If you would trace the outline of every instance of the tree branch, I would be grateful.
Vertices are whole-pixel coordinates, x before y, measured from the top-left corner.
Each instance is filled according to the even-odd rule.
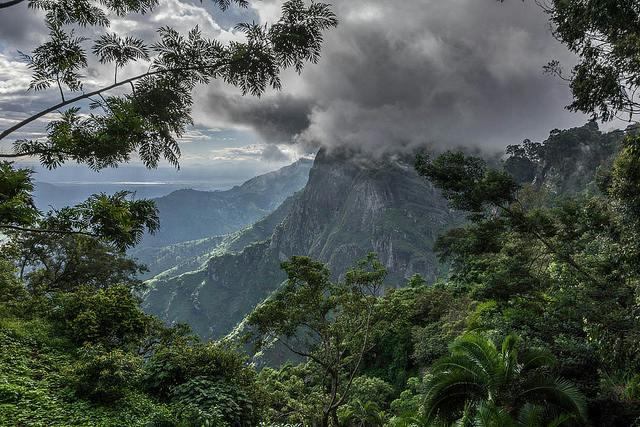
[[[66,106],[102,93],[126,84],[132,83],[142,78],[160,74],[187,71],[192,71],[201,70],[209,68],[219,68],[220,64],[215,66],[205,67],[189,67],[173,69],[164,69],[147,72],[121,81],[99,89],[89,92],[83,94],[66,100],[39,112],[6,129],[0,133],[0,140],[17,130],[34,121],[46,115],[62,108]]]
[[[576,262],[570,254],[564,254],[551,242],[547,239],[537,230],[533,228],[529,228],[530,233],[542,243],[549,251],[562,259],[569,264],[572,268],[585,277],[595,283],[600,283],[600,281]],[[508,214],[511,218],[520,222],[520,224],[527,226],[528,224],[518,215],[514,211],[508,207],[498,205],[496,206]],[[518,199],[518,203],[520,203]]]
[[[43,150],[38,150],[26,152],[14,153],[0,153],[0,158],[15,158],[33,156],[47,154],[61,154],[73,157],[74,153],[61,150],[57,150],[45,149]]]
[[[0,3],[0,9],[7,8],[18,4],[23,2],[25,0],[11,0],[6,2]]]
[[[348,382],[345,387],[345,389],[340,398],[337,402],[332,402],[336,408],[340,406],[344,401],[348,393],[361,364],[362,360],[368,344],[368,340],[369,334],[371,327],[371,321],[373,306],[371,305],[368,310],[367,317],[365,333],[363,344],[361,349],[359,353],[358,359],[350,375]]]
[[[279,341],[290,351],[299,356],[308,358],[314,361],[324,368],[328,370],[328,366],[322,361],[312,354],[298,350],[294,349],[291,345],[289,345],[287,341],[280,337]]]
[[[69,235],[83,235],[92,237],[96,238],[100,236],[92,233],[80,231],[65,230],[51,229],[37,229],[17,226],[4,224],[0,224],[0,229],[7,229],[19,231],[38,233],[66,234]]]

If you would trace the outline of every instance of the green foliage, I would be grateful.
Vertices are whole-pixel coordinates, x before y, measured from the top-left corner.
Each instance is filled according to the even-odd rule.
[[[33,190],[33,185],[31,177],[32,171],[28,169],[14,169],[10,162],[0,162],[0,223],[5,224],[21,226],[33,224],[38,214],[32,202],[31,193]]]
[[[87,67],[87,57],[81,45],[87,39],[83,37],[75,37],[73,30],[66,34],[60,25],[51,22],[46,25],[50,31],[49,40],[34,50],[32,55],[23,55],[29,67],[33,72],[33,77],[29,89],[42,90],[49,88],[53,84],[57,85],[64,101],[62,90],[63,85],[72,91],[80,91],[82,86],[80,70]]]
[[[633,217],[637,218],[640,211],[640,192],[637,187],[640,182],[640,137],[634,135],[630,135],[624,140],[622,149],[615,159],[612,166],[608,184],[605,189],[613,199],[623,204],[624,208],[629,210],[627,217]]]
[[[143,383],[150,392],[162,398],[169,399],[173,388],[199,377],[204,377],[213,381],[228,381],[237,383],[240,387],[249,387],[255,380],[255,373],[245,365],[245,358],[229,345],[223,342],[211,342],[204,344],[184,345],[180,344],[173,346],[159,348],[144,367]]]
[[[20,274],[26,282],[28,288],[31,293],[40,295],[55,291],[73,291],[82,286],[88,286],[95,289],[107,288],[115,284],[123,284],[131,286],[136,286],[140,284],[137,275],[146,269],[127,258],[118,250],[100,241],[87,236],[77,235],[66,235],[42,233],[34,233],[17,236],[12,244],[20,250],[11,257],[16,266],[22,270]]]
[[[249,315],[248,324],[253,330],[259,348],[265,345],[265,340],[275,338],[290,351],[310,361],[324,379],[324,404],[321,425],[327,426],[330,419],[337,421],[337,408],[351,396],[353,380],[362,362],[364,355],[371,346],[371,333],[377,319],[374,314],[375,307],[386,273],[386,268],[371,254],[346,273],[345,282],[335,284],[330,281],[330,272],[324,264],[306,257],[293,257],[288,261],[282,263],[282,267],[287,273],[288,279],[283,286]]]
[[[568,108],[574,111],[581,111],[606,121],[618,117],[618,113],[627,113],[631,119],[637,107],[634,94],[638,86],[638,77],[639,67],[637,59],[639,52],[638,41],[640,34],[636,23],[639,12],[634,2],[619,2],[604,0],[554,0],[543,4],[552,25],[554,36],[578,56],[578,61],[568,76],[574,99]],[[562,75],[561,64],[557,61],[553,61],[546,67],[549,72]]]
[[[109,288],[96,290],[88,287],[83,287],[74,292],[62,293],[56,296],[54,318],[59,324],[61,333],[69,337],[80,346],[85,343],[94,344],[100,344],[107,348],[123,347],[128,348],[138,346],[146,331],[151,318],[140,309],[138,298],[133,295],[129,287],[121,285],[116,285]]]
[[[445,355],[448,351],[448,345],[458,336],[463,333],[467,324],[467,319],[472,303],[471,299],[466,295],[457,294],[454,290],[439,286],[435,286],[416,298],[416,318],[421,319],[412,330],[413,351],[411,355],[416,366],[429,366],[437,359]]]
[[[71,375],[77,367],[92,366],[91,361],[69,341],[59,337],[58,331],[49,320],[41,318],[27,319],[4,314],[0,323],[0,408],[0,426],[27,426],[47,427],[57,425],[73,425],[111,427],[126,425],[141,427],[145,426],[153,414],[168,412],[168,408],[154,402],[138,391],[107,386],[114,383],[114,378],[97,370],[91,370],[93,379],[99,379],[101,390],[109,389],[119,395],[120,399],[107,405],[90,403],[86,395],[73,393],[71,386],[79,386],[85,389],[95,389],[93,383],[86,383]],[[117,350],[113,353],[121,355],[106,364],[111,369],[134,357]],[[121,375],[122,380],[130,382]]]
[[[340,408],[338,412],[338,417],[341,425],[357,427],[381,427],[385,425],[385,413],[381,411],[376,403],[370,401],[363,403],[359,399],[355,399]]]
[[[423,284],[424,280],[418,276],[413,276],[405,287],[400,289],[391,289],[377,302],[374,313],[376,321],[372,333],[372,350],[365,354],[361,369],[369,375],[374,375],[392,384],[397,391],[401,390],[410,376],[417,374],[419,367],[428,365],[434,360],[447,352],[447,345],[464,330],[466,317],[469,311],[470,300],[465,295],[457,295],[451,290],[439,285],[428,287]]]
[[[561,415],[571,416],[580,422],[586,418],[585,400],[577,388],[565,380],[551,377],[545,370],[554,360],[548,352],[531,348],[519,351],[519,340],[513,336],[509,336],[504,339],[501,349],[496,348],[492,341],[481,335],[469,333],[456,340],[451,347],[451,354],[435,362],[429,370],[425,386],[425,409],[428,416],[432,418],[438,417],[452,421],[471,413],[476,417],[489,409],[491,417],[517,416],[526,404],[538,405],[544,408],[543,413],[554,418]],[[499,422],[491,425],[503,425]]]
[[[94,236],[99,236],[111,242],[118,248],[123,250],[138,243],[146,230],[152,233],[159,229],[159,221],[156,208],[151,200],[131,200],[127,198],[133,193],[122,191],[112,195],[100,194],[91,196],[87,201],[76,206],[64,208],[45,218],[44,225],[55,230],[70,230],[79,229],[84,233],[88,233]]]
[[[154,395],[177,406],[182,411],[189,407],[204,416],[225,424],[219,425],[238,426],[255,425],[259,416],[258,398],[255,386],[256,377],[254,371],[245,365],[245,359],[237,350],[222,342],[213,342],[205,344],[184,345],[180,343],[167,347],[160,347],[144,366],[143,381],[144,388]]]
[[[487,168],[485,162],[479,158],[466,156],[460,152],[448,152],[431,161],[424,155],[417,156],[415,166],[419,174],[429,179],[442,190],[444,195],[455,208],[475,213],[482,213],[488,205],[510,204],[514,199],[518,186],[507,172]]]
[[[384,408],[388,403],[394,391],[392,386],[383,380],[375,377],[370,377],[363,375],[354,379],[352,386],[352,397],[350,401],[357,401],[368,403],[370,402],[375,404],[379,408]]]
[[[98,38],[95,43],[93,49],[93,53],[97,56],[100,63],[107,63],[111,62],[115,63],[114,82],[117,82],[117,71],[129,62],[143,59],[149,61],[149,54],[143,40],[129,36],[123,38],[114,33],[107,33]]]
[[[78,397],[85,398],[97,403],[110,404],[122,398],[128,390],[135,387],[143,360],[134,355],[119,349],[115,349],[107,351],[100,346],[92,346],[88,345],[81,349],[79,358],[70,368],[66,378]]]
[[[295,366],[286,364],[278,369],[266,367],[261,370],[258,375],[258,383],[264,391],[261,401],[265,408],[264,420],[277,425],[288,423],[292,425],[317,424],[321,422],[323,406],[325,398],[320,378],[315,374],[316,369],[309,363]]]
[[[0,230],[8,230],[13,234],[27,233],[31,234],[38,233],[66,235],[83,235],[101,239],[121,250],[131,247],[138,243],[145,232],[153,233],[159,229],[158,213],[152,201],[143,199],[139,200],[132,199],[132,193],[125,191],[118,192],[112,195],[100,194],[91,196],[87,201],[72,207],[66,207],[57,211],[51,211],[44,215],[37,211],[31,200],[30,192],[33,188],[29,172],[25,170],[14,170],[10,163],[3,163],[0,180],[0,185],[4,185],[4,194],[0,200],[0,215],[4,215],[4,219],[0,218]]]
[[[248,391],[235,384],[219,381],[213,381],[205,377],[196,377],[172,389],[170,398],[173,403],[184,406],[192,405],[210,414],[216,414],[222,424],[230,426],[251,426],[256,424],[258,420],[258,412],[253,397],[249,395]]]
[[[639,325],[637,321],[637,261],[637,215],[634,186],[635,160],[633,133],[629,131],[621,150],[612,161],[612,172],[600,182],[603,192],[551,198],[532,187],[520,189],[512,201],[484,200],[487,209],[483,215],[474,215],[470,224],[447,233],[438,240],[437,248],[443,258],[452,261],[451,285],[479,301],[475,313],[469,318],[468,329],[489,331],[500,336],[517,333],[532,345],[547,347],[557,358],[554,373],[571,380],[587,398],[592,421],[597,425],[627,425],[637,418],[637,406],[604,389],[602,378],[623,373],[635,373],[639,368],[637,355]],[[574,130],[552,132],[552,138],[536,149],[535,155],[545,159],[535,173],[545,178],[552,168],[557,172],[569,170],[560,143],[566,143],[569,159],[588,158],[592,180],[596,167],[606,167],[608,152],[621,141],[623,133],[599,134],[593,125]],[[574,156],[586,146],[577,143],[582,137],[592,138],[595,156]],[[487,414],[500,415],[495,406],[487,409]],[[468,184],[481,186],[480,181],[467,180]],[[459,193],[448,194],[454,202]],[[563,183],[556,188],[568,188]]]
[[[405,426],[422,425],[427,423],[426,417],[423,416],[422,412],[423,400],[422,391],[423,385],[420,378],[413,377],[408,379],[406,389],[401,392],[397,399],[393,400],[390,405],[390,411],[393,415],[390,420],[390,424],[394,426]]]
[[[229,425],[222,419],[222,415],[214,409],[208,411],[200,409],[197,405],[173,405],[169,411],[156,413],[147,425],[149,427],[200,427],[204,426],[209,427],[226,427]]]

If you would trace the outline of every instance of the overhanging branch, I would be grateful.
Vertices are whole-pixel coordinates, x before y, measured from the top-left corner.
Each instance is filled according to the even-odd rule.
[[[37,113],[0,132],[0,140],[1,140],[17,130],[50,113],[57,111],[64,107],[77,102],[97,95],[123,85],[132,83],[142,78],[165,73],[174,73],[186,71],[202,71],[208,69],[217,69],[222,65],[216,65],[207,67],[190,67],[171,69],[164,69],[147,72],[115,83],[105,87],[70,98]]]
[[[7,8],[18,4],[23,2],[25,0],[11,0],[9,1],[0,3],[0,9]]]
[[[59,234],[76,235],[83,235],[92,237],[96,238],[100,236],[92,233],[80,231],[67,230],[51,229],[42,229],[23,227],[11,225],[4,224],[0,224],[0,229],[8,229],[18,231],[37,233]]]

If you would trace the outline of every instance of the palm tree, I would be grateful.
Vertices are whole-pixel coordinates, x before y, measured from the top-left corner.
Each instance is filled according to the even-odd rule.
[[[459,425],[503,426],[560,425],[570,420],[580,423],[585,420],[585,400],[581,393],[569,381],[549,376],[549,368],[555,361],[549,352],[539,349],[518,350],[520,340],[512,334],[505,338],[500,349],[487,337],[476,333],[468,333],[457,339],[451,346],[450,355],[444,357],[434,363],[426,380],[425,409],[428,419],[457,420]]]
[[[358,399],[355,399],[345,406],[339,414],[341,425],[346,425],[356,427],[382,427],[385,423],[385,413],[380,409],[376,403],[369,401],[364,403]]]

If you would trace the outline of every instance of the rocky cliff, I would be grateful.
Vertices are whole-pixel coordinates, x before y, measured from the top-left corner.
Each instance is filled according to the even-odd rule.
[[[145,297],[144,308],[171,322],[178,321],[187,322],[203,337],[218,337],[227,333],[258,303],[277,287],[285,277],[278,267],[281,261],[293,255],[308,255],[326,262],[338,277],[368,252],[375,251],[389,270],[388,285],[399,286],[414,273],[420,273],[428,280],[435,279],[441,269],[432,250],[434,241],[441,232],[459,220],[459,215],[451,210],[436,190],[417,175],[409,161],[398,159],[379,161],[364,160],[349,154],[320,152],[315,159],[306,188],[294,197],[284,219],[276,226],[268,239],[254,243],[237,252],[230,251],[212,256],[203,268],[175,277],[154,279]],[[237,239],[248,241],[241,232]]]

